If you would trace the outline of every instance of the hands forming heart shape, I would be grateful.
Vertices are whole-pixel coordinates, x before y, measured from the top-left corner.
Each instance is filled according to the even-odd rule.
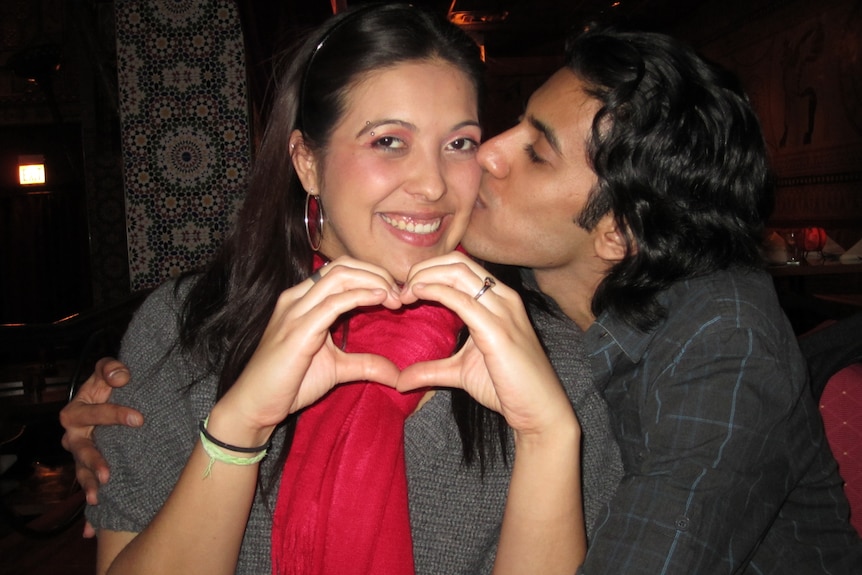
[[[318,270],[318,275],[282,292],[254,355],[225,398],[257,425],[274,426],[290,414],[315,403],[337,385],[361,381],[375,382],[405,393],[425,388],[445,387],[463,389],[484,406],[503,414],[515,429],[530,430],[544,425],[548,418],[560,415],[559,403],[571,410],[565,394],[537,338],[518,294],[503,284],[495,283],[487,271],[463,254],[457,252],[416,264],[400,287],[384,269],[343,257]],[[463,324],[469,333],[465,343],[454,353],[456,338]],[[347,345],[342,349],[345,328]]]

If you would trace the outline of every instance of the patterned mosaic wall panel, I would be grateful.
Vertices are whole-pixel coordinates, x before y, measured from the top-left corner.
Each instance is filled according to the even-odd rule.
[[[251,151],[244,47],[240,22],[234,3],[229,0],[119,0],[115,3],[119,91],[131,291],[150,288],[208,260],[224,236],[242,197],[243,185],[250,166]]]

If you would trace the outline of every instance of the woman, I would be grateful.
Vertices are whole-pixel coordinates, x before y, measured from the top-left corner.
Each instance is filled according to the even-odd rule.
[[[301,46],[283,77],[236,229],[204,273],[158,289],[140,308],[124,340],[124,358],[137,378],[114,398],[145,413],[145,430],[100,429],[99,442],[112,466],[113,478],[87,516],[99,531],[98,573],[264,573],[413,573],[432,572],[572,573],[585,548],[579,493],[579,429],[574,413],[528,322],[520,299],[465,256],[450,256],[465,229],[478,184],[480,66],[474,45],[456,28],[409,6],[360,7],[330,20]],[[416,303],[424,297],[445,301],[466,323],[471,335],[454,359],[466,395],[450,400],[448,394],[397,392],[401,368],[452,354],[463,321],[440,305]],[[459,263],[451,277],[422,262],[434,256]],[[486,409],[500,413],[513,430],[514,462],[506,442],[506,427]],[[459,430],[461,449],[453,455],[445,434]],[[455,455],[466,465],[432,467]]]

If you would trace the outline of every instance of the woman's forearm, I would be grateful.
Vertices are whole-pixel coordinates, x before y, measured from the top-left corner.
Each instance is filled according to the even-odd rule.
[[[583,561],[586,551],[586,540],[582,501],[580,471],[580,429],[575,420],[574,425],[561,425],[546,437],[516,434],[513,470],[494,570],[495,575],[519,574],[523,575],[532,573],[546,575],[562,574],[571,575]]]
[[[234,574],[257,483],[259,464],[245,465],[234,465],[218,461],[213,462],[198,441],[174,489],[162,508],[147,528],[131,540],[125,547],[99,543],[99,573],[118,574],[154,573],[167,574]],[[252,445],[257,437],[227,437],[224,417],[220,421],[214,411],[209,428],[211,433],[218,438],[221,432],[224,441],[239,445]],[[247,457],[248,454],[226,452],[235,457]],[[115,541],[118,534],[111,534]]]

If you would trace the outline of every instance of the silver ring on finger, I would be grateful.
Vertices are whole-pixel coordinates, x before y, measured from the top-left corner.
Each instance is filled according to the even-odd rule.
[[[330,262],[325,262],[323,265],[313,272],[309,277],[314,285],[322,278],[322,273],[321,275],[322,269]]]
[[[484,279],[483,285],[474,297],[474,300],[479,300],[488,290],[493,288],[496,284],[496,281],[491,277],[489,276]]]

